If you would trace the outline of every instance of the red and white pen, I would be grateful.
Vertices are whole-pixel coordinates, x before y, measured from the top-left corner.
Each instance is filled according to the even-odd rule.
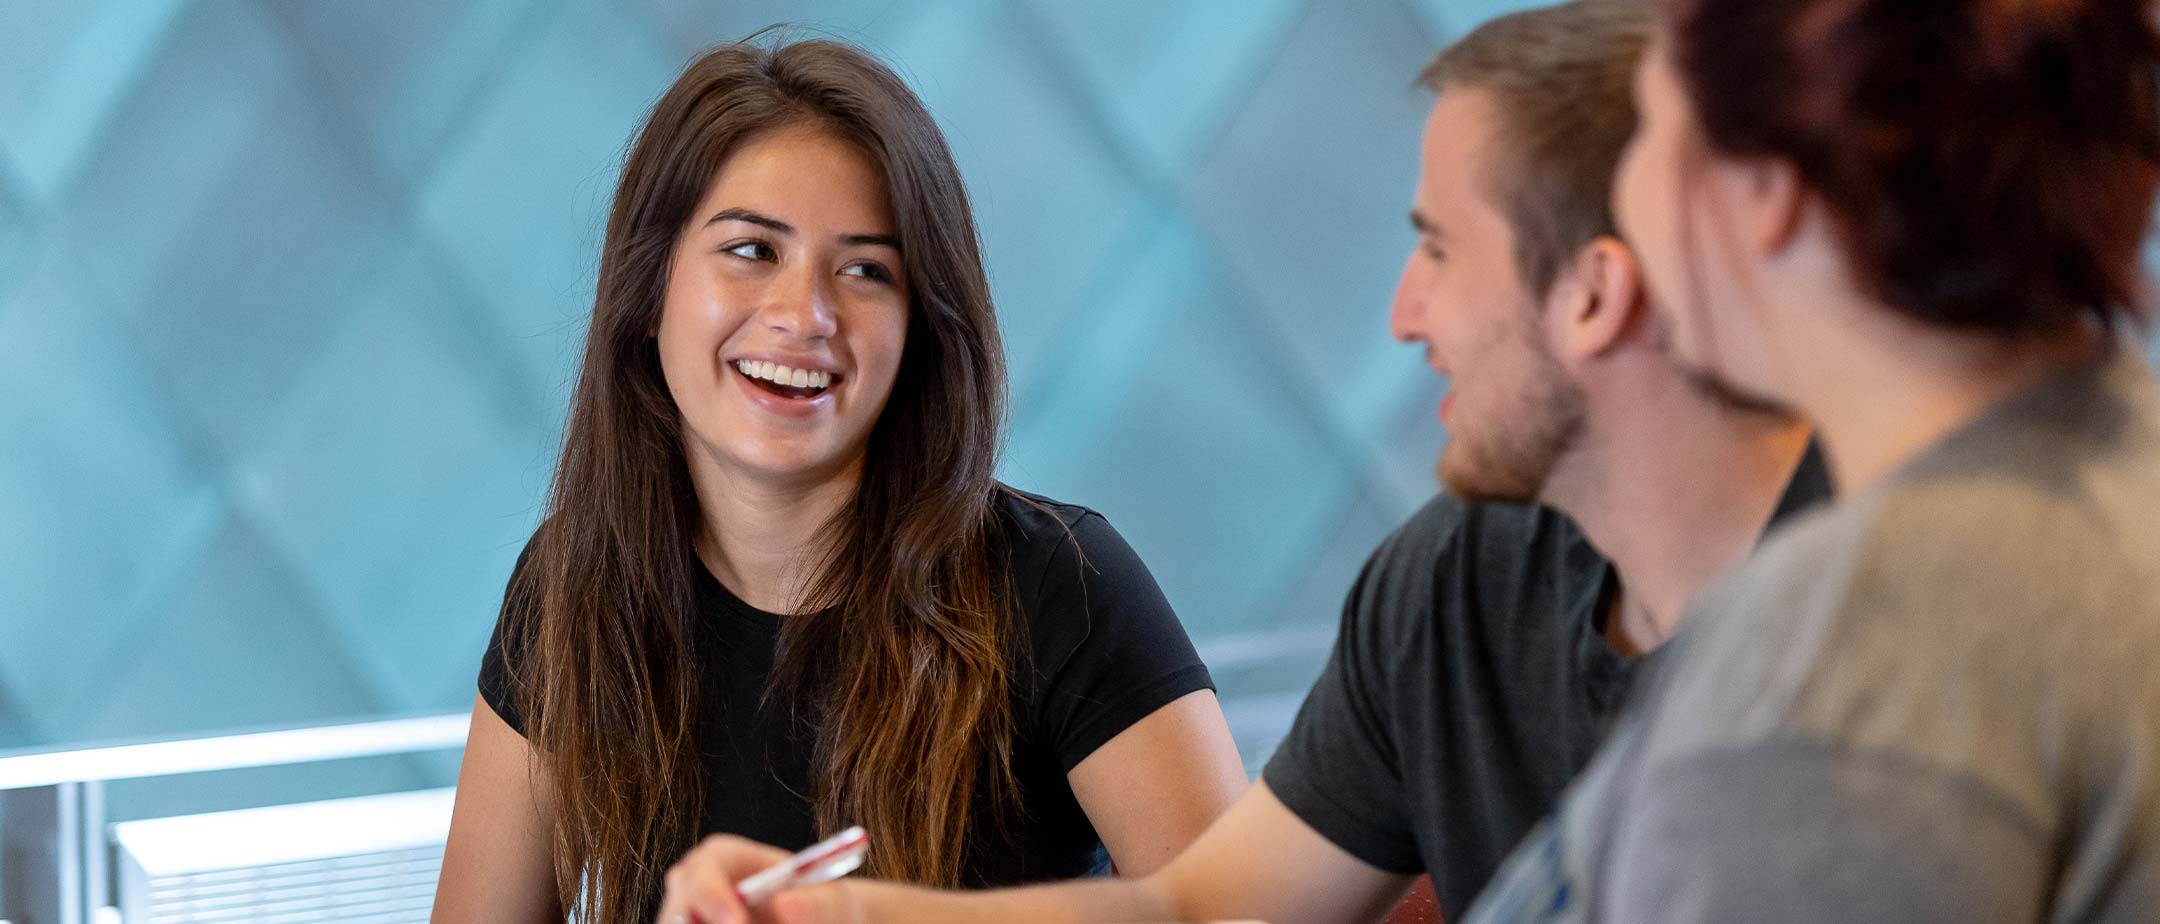
[[[747,906],[760,906],[782,891],[810,886],[840,878],[861,867],[867,854],[868,838],[865,830],[858,826],[851,827],[737,883],[737,892]]]

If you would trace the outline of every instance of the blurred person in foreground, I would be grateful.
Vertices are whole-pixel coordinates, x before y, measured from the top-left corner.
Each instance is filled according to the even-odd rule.
[[[2160,386],[2136,346],[2150,310],[2138,256],[2160,182],[2160,49],[2153,6],[2141,0],[1667,0],[1637,84],[1643,122],[1617,179],[1616,214],[1662,298],[1678,362],[1716,389],[1794,408],[1816,422],[1840,494],[1835,504],[1784,530],[1742,569],[1707,590],[1603,753],[1541,834],[1525,843],[1468,922],[2065,922],[2147,924],[2160,919]]]

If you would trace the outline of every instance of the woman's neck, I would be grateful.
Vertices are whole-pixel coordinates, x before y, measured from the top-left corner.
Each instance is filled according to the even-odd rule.
[[[1818,423],[1838,493],[1845,495],[1862,492],[1999,403],[2077,365],[2093,361],[2104,349],[2105,336],[2081,329],[2053,336],[2010,341],[1977,334],[1945,334],[1896,319],[1888,320],[1903,336],[1885,336],[1885,330],[1848,330],[1822,346],[1841,359],[1822,368],[1795,396],[1797,404]]]
[[[702,515],[696,549],[703,564],[728,589],[750,606],[767,612],[789,614],[800,612],[807,604],[806,597],[829,538],[824,527],[852,502],[860,481],[861,459],[828,477],[776,479],[744,471],[711,458],[710,454],[693,448],[688,465]]]

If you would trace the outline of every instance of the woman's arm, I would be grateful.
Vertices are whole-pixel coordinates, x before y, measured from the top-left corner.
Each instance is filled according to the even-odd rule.
[[[530,745],[503,720],[477,696],[459,777],[453,817],[431,919],[432,924],[465,924],[469,922],[560,922],[565,918],[558,902],[551,865],[549,821],[551,809],[532,787]]]
[[[1122,731],[1074,767],[1067,776],[1073,793],[1093,824],[1122,875],[1145,876],[1161,868],[1201,834],[1250,784],[1213,691],[1198,690],[1172,701]]]
[[[1373,868],[1330,842],[1283,805],[1264,784],[1253,785],[1192,847],[1147,878],[1096,878],[996,891],[942,892],[853,877],[776,896],[767,919],[789,924],[1079,924],[1127,922],[1261,920],[1285,924],[1351,924],[1381,920],[1404,896],[1413,878]],[[673,867],[657,924],[672,924],[694,912],[708,924],[748,924],[753,920],[734,891],[733,883],[787,857],[786,851],[723,835],[709,838]]]

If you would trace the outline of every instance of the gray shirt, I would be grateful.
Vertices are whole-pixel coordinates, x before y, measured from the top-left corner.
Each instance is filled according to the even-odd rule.
[[[1609,743],[1546,824],[1518,849],[1466,919],[1470,922],[1924,921],[2153,923],[2160,920],[2160,392],[2143,360],[2128,354],[2060,376],[1989,411],[1867,491],[1792,524],[1745,565],[1704,591],[1670,653],[1644,679]]]

